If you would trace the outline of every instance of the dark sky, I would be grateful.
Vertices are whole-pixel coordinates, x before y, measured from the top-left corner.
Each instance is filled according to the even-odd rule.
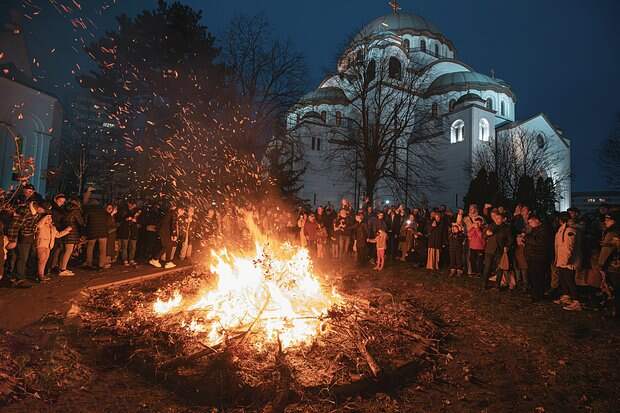
[[[540,112],[546,113],[572,141],[574,183],[573,190],[606,189],[598,167],[596,151],[599,143],[610,133],[616,113],[620,111],[620,0],[524,0],[514,1],[480,0],[400,0],[403,10],[419,14],[434,23],[456,45],[458,58],[482,73],[489,74],[493,68],[497,76],[509,82],[517,96],[517,119],[524,119]],[[309,90],[316,87],[326,70],[333,70],[336,55],[349,35],[374,18],[390,12],[386,0],[326,0],[304,1],[266,0],[182,0],[187,4],[203,10],[204,23],[217,36],[236,13],[266,13],[278,37],[290,37],[306,57],[310,72]],[[83,66],[86,60],[82,53],[73,51],[71,45],[79,46],[79,37],[90,36],[85,30],[74,30],[66,14],[55,12],[46,0],[28,0],[44,8],[31,20],[25,19],[31,55],[41,62],[40,74],[48,77],[40,83],[63,99],[69,92],[65,82],[71,82],[71,69],[76,62]],[[114,27],[114,16],[123,12],[132,14],[155,5],[156,0],[77,0],[83,9],[71,16],[89,16],[98,27],[92,31],[97,35],[105,28]],[[18,0],[0,0],[0,16],[4,16],[8,7],[23,4]],[[100,9],[102,2],[112,6],[102,13],[92,12]],[[71,0],[56,0],[68,4]]]

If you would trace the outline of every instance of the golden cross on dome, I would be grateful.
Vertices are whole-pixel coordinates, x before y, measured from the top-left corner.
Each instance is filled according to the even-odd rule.
[[[396,15],[401,9],[400,5],[397,0],[390,0],[390,2],[388,3],[392,9],[394,14]]]

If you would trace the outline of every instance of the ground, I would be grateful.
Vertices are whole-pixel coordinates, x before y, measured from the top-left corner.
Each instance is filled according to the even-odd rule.
[[[402,296],[413,297],[444,330],[439,353],[434,356],[435,365],[415,382],[386,393],[373,394],[341,401],[336,405],[327,402],[309,405],[302,401],[288,406],[287,412],[451,412],[570,412],[574,411],[617,412],[620,405],[620,326],[600,312],[586,311],[578,313],[568,312],[549,302],[532,304],[527,296],[519,292],[481,291],[479,279],[466,278],[458,279],[399,264],[386,269],[383,273],[347,268],[337,270],[343,288],[375,287],[390,292],[397,299]],[[26,291],[0,290],[0,329],[4,330],[3,341],[26,378],[29,371],[44,371],[49,365],[64,366],[66,371],[56,369],[48,374],[56,381],[49,384],[49,390],[37,382],[41,391],[34,394],[23,393],[0,410],[4,412],[192,412],[219,411],[208,407],[187,405],[173,394],[128,370],[92,356],[91,349],[77,346],[66,339],[63,315],[84,284],[92,285],[96,282],[82,274],[75,279],[58,281]],[[112,272],[97,275],[99,283],[117,280],[134,272],[119,275]],[[44,322],[33,322],[47,313]],[[0,397],[3,377],[0,369]],[[8,311],[12,308],[21,308],[21,312]]]

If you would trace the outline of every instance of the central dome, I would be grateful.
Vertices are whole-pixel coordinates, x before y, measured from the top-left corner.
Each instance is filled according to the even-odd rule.
[[[396,34],[406,31],[434,33],[433,34],[441,35],[441,33],[437,27],[422,17],[411,13],[399,13],[397,14],[392,14],[380,17],[375,19],[364,27],[360,32],[358,37],[366,37],[388,32],[392,32]]]

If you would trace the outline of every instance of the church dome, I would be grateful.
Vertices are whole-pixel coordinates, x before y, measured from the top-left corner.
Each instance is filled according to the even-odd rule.
[[[470,92],[460,97],[455,103],[456,105],[463,104],[469,102],[480,102],[484,103],[486,101],[477,94],[473,93]]]
[[[364,27],[360,32],[358,38],[366,37],[389,32],[400,34],[405,31],[420,32],[425,32],[440,35],[442,35],[438,28],[422,17],[411,13],[404,13],[400,13],[387,15],[375,19]]]
[[[305,104],[316,104],[314,105],[323,104],[339,104],[346,105],[350,103],[343,90],[337,87],[323,87],[315,90],[306,94],[301,98],[300,103]]]
[[[477,90],[492,90],[504,93],[513,98],[515,97],[511,90],[509,85],[505,82],[499,79],[495,79],[480,73],[468,71],[447,73],[440,76],[433,81],[427,90],[426,95],[428,96],[441,94],[452,91],[458,91],[474,89]]]

